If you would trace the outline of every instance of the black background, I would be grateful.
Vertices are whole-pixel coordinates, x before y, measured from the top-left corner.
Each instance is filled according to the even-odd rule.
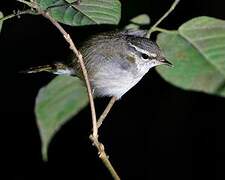
[[[126,94],[115,106],[100,130],[100,139],[104,144],[113,164],[123,179],[150,179],[154,180],[167,179],[225,179],[224,171],[225,167],[224,126],[224,115],[225,99],[201,93],[184,91],[165,82],[155,71],[151,70],[142,80],[139,84]],[[44,73],[40,74],[28,75],[18,74],[19,71],[35,65],[46,64],[65,59],[70,52],[66,43],[59,32],[46,20],[42,17],[25,15],[19,19],[15,18],[4,23],[0,38],[1,42],[0,50],[1,54],[0,75],[1,80],[0,97],[1,108],[0,113],[0,135],[1,151],[0,155],[1,173],[2,179],[24,180],[33,179],[105,179],[112,179],[98,158],[96,150],[92,147],[88,137],[91,127],[90,112],[88,107],[81,112],[62,128],[52,141],[49,148],[49,163],[43,163],[41,157],[41,144],[33,110],[35,99],[39,89],[50,81],[55,76]],[[220,0],[182,0],[175,11],[160,26],[165,28],[175,29],[184,22],[194,17],[205,15],[225,19],[224,2]],[[122,0],[122,18],[119,28],[123,27],[132,17],[142,13],[148,13],[153,23],[169,8],[172,1],[158,0]],[[75,27],[63,26],[71,33],[76,45],[91,34],[114,28],[109,26]],[[1,10],[5,14],[9,14],[16,9],[24,9],[24,6],[13,0],[1,0]],[[98,114],[102,111],[108,100],[108,98],[95,100]]]

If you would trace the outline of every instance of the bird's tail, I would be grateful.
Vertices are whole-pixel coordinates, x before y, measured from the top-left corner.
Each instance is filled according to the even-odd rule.
[[[68,66],[61,63],[57,63],[50,65],[46,65],[34,67],[32,67],[26,70],[20,72],[23,73],[32,73],[47,72],[60,75],[75,75],[74,69]]]

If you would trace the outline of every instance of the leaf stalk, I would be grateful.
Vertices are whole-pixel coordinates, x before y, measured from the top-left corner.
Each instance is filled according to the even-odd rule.
[[[175,0],[169,9],[170,10],[167,10],[165,14],[152,26],[148,32],[146,37],[149,38],[150,38],[150,36],[151,34],[160,23],[173,11],[180,1],[181,0]]]

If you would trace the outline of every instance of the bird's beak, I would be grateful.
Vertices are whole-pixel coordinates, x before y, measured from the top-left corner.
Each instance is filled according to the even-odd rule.
[[[167,60],[165,59],[167,58],[163,57],[160,59],[161,64],[163,64],[167,65],[171,67],[173,67],[173,64]]]

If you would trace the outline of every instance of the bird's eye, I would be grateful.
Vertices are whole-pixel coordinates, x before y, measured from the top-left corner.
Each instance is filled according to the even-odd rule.
[[[147,54],[143,53],[141,55],[143,59],[149,59],[149,56]]]

